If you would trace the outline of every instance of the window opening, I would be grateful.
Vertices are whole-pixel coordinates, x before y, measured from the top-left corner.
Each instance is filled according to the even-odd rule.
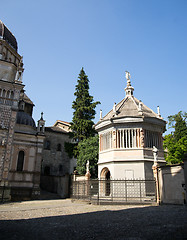
[[[24,159],[24,151],[20,151],[18,155],[17,167],[17,171],[23,171]]]

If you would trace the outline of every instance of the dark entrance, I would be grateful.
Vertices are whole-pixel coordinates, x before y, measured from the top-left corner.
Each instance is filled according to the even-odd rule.
[[[107,193],[104,195],[109,196],[110,194],[110,172],[108,169],[108,172],[106,174],[106,189],[105,193]]]

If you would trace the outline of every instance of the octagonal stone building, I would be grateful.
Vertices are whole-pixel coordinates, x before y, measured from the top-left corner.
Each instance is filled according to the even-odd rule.
[[[113,109],[103,117],[101,111],[99,122],[94,126],[99,135],[99,149],[98,172],[98,179],[152,179],[153,177],[152,166],[154,161],[152,149],[154,145],[158,150],[158,163],[161,165],[165,165],[162,134],[165,130],[166,125],[166,121],[161,117],[159,107],[157,107],[157,113],[150,109],[133,95],[134,89],[131,85],[130,76],[129,72],[126,72],[127,86],[125,89],[126,95],[124,99],[117,104],[114,104]]]

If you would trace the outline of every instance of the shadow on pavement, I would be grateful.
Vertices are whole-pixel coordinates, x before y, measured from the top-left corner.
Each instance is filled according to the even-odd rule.
[[[41,189],[40,196],[38,200],[50,200],[61,199],[61,198],[58,194],[49,192]]]
[[[19,220],[4,220],[0,221],[0,239],[3,240],[20,239],[18,240],[27,239],[51,239],[49,240],[58,239],[103,239],[128,239],[133,240],[138,239],[187,239],[187,208],[184,206],[150,206],[152,207],[134,208],[116,211],[104,211],[80,214],[59,216]]]

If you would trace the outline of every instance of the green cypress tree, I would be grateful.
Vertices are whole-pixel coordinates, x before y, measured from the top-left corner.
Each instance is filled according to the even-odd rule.
[[[75,90],[76,90],[74,94],[76,98],[73,102],[72,107],[74,110],[73,117],[70,128],[72,129],[72,132],[73,138],[77,140],[78,142],[84,139],[86,139],[95,135],[95,131],[93,127],[94,123],[93,120],[95,117],[96,112],[95,109],[98,103],[99,105],[100,103],[99,101],[95,102],[94,103],[93,98],[94,97],[89,94],[89,81],[87,76],[85,73],[84,69],[82,68],[78,77],[77,84]]]

